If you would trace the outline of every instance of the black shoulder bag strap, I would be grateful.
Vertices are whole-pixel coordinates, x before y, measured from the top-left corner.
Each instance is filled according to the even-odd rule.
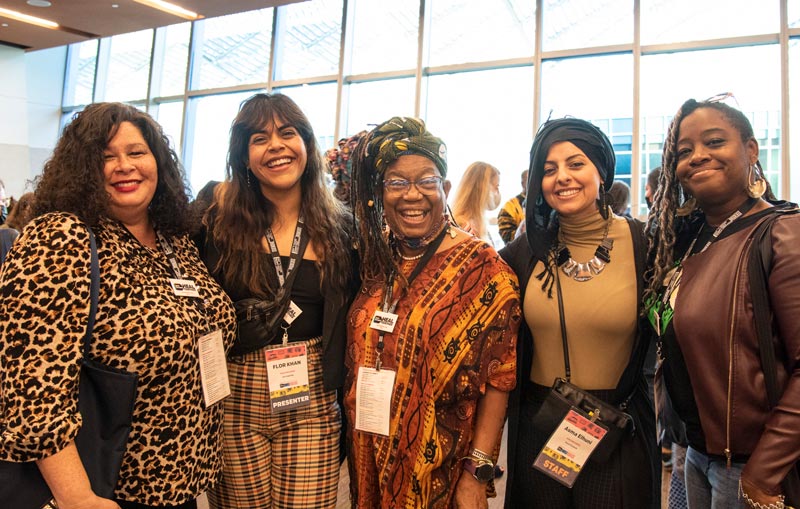
[[[91,255],[90,268],[90,276],[91,280],[90,293],[90,311],[85,335],[83,339],[83,355],[84,359],[90,358],[89,351],[91,339],[95,323],[99,297],[99,266],[96,239],[91,228],[87,227],[89,235]]]
[[[777,378],[777,363],[772,340],[773,336],[772,317],[767,282],[771,268],[772,256],[771,229],[774,221],[783,214],[776,213],[766,219],[755,229],[751,246],[751,252],[748,262],[748,274],[754,313],[755,326],[758,339],[762,368],[764,375],[769,407],[773,408],[778,404],[781,394]],[[789,472],[783,483],[787,503],[800,504],[800,478],[796,464]]]

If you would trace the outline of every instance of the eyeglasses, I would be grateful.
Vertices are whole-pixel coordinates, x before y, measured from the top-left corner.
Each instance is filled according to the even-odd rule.
[[[431,195],[435,194],[440,190],[443,177],[439,176],[430,176],[415,181],[411,181],[403,179],[393,179],[383,180],[383,184],[385,191],[391,194],[400,195],[406,194],[410,189],[412,183],[419,193],[425,195]]]
[[[738,108],[739,106],[738,101],[732,92],[725,92],[710,97],[702,102],[709,103],[723,103],[731,98]]]

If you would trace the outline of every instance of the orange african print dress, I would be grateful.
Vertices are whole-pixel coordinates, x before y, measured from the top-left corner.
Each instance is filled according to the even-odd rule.
[[[511,391],[515,385],[515,343],[521,315],[516,277],[493,249],[481,240],[472,238],[434,255],[397,304],[398,319],[393,331],[384,336],[383,368],[397,371],[391,401],[389,436],[356,431],[356,379],[359,367],[374,367],[378,331],[369,327],[374,312],[381,304],[385,290],[383,282],[365,283],[351,308],[348,318],[348,375],[345,388],[345,407],[349,424],[349,463],[353,506],[362,509],[389,508],[450,508],[461,469],[460,461],[470,450],[478,400],[488,384],[501,391]],[[487,494],[494,495],[494,486],[490,483]],[[396,283],[394,294],[402,291]]]

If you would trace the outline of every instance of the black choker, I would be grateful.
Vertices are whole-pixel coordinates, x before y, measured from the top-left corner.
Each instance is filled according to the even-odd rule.
[[[556,254],[556,265],[568,276],[579,282],[585,282],[600,274],[604,269],[606,264],[611,262],[610,252],[613,248],[613,240],[608,238],[608,234],[611,218],[607,221],[603,238],[596,250],[593,258],[584,263],[579,263],[572,258],[568,247],[562,242]]]

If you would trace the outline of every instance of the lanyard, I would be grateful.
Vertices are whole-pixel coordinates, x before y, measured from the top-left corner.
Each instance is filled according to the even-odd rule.
[[[173,249],[169,241],[163,235],[160,231],[156,231],[157,237],[164,253],[167,258],[171,268],[174,276],[178,279],[182,279],[182,272],[178,263],[177,258]]]
[[[269,245],[273,262],[277,276],[280,288],[284,286],[286,279],[296,267],[302,257],[303,253],[300,253],[300,245],[304,230],[304,219],[302,214],[298,217],[291,249],[291,253],[288,267],[285,276],[283,265],[271,227],[266,230],[265,237]]]
[[[183,279],[183,273],[180,268],[174,249],[169,241],[161,232],[157,230],[156,233],[159,243],[168,261],[174,275],[176,279]],[[191,299],[197,303],[197,305],[203,317],[203,321],[207,332],[211,331],[210,325],[208,319],[208,312],[204,300],[201,295],[199,298]],[[199,295],[199,286],[196,287]]]
[[[753,198],[748,198],[748,200],[743,204],[717,227],[701,249],[697,254],[704,252],[713,242],[715,242],[725,229],[731,224],[750,210],[757,202],[757,200]],[[697,241],[705,227],[705,222],[701,227],[681,260],[681,264],[690,256]]]
[[[718,226],[703,246],[697,253],[693,253],[695,246],[705,227],[705,222],[700,228],[671,275],[661,300],[660,310],[656,319],[656,329],[660,336],[666,329],[667,324],[671,321],[672,311],[667,305],[673,293],[680,284],[682,278],[683,264],[691,255],[703,253],[713,243],[718,239],[724,230],[734,222],[745,214],[756,204],[758,200],[751,198],[744,203]],[[666,320],[662,320],[661,314],[665,315]]]
[[[421,272],[436,252],[443,240],[448,229],[446,225],[437,236],[427,247],[423,256],[416,265],[407,280],[407,287],[410,288],[412,283]],[[399,297],[392,301],[395,274],[392,274],[387,282],[383,302],[381,307],[382,311],[394,314],[399,301]],[[384,341],[385,331],[380,331],[376,348],[376,370],[380,371],[382,364],[382,355],[385,345]]]

